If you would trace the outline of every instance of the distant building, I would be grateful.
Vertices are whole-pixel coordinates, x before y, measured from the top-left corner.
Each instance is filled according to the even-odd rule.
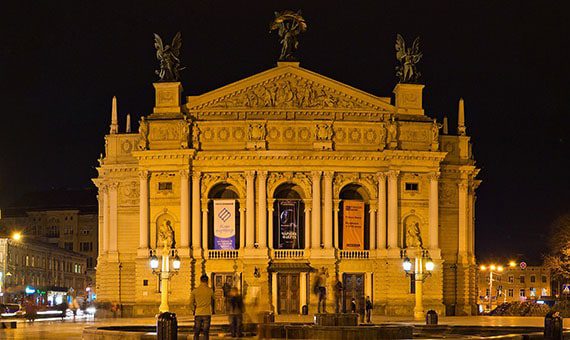
[[[95,273],[98,245],[98,217],[96,191],[88,189],[71,190],[61,189],[33,193],[25,195],[10,207],[2,209],[2,214],[0,218],[0,232],[8,238],[13,232],[20,232],[24,235],[24,239],[52,245],[85,256],[85,264],[83,268],[83,273],[86,277],[86,285],[92,293],[95,286]]]
[[[3,295],[2,301],[17,301],[28,295],[35,294],[45,302],[49,301],[53,304],[61,303],[62,297],[66,294],[87,296],[83,294],[87,285],[87,278],[85,272],[87,266],[86,256],[51,245],[23,237],[20,241],[7,238],[0,238],[0,283]]]
[[[518,265],[514,267],[506,266],[502,272],[493,274],[492,292],[489,292],[490,284],[489,286],[490,274],[488,271],[483,271],[479,270],[478,281],[478,290],[479,304],[484,305],[488,305],[489,301],[489,296],[492,296],[493,306],[504,302],[525,301],[530,301],[539,299],[543,297],[552,295],[551,286],[551,279],[550,272],[543,266],[526,266],[525,270]]]

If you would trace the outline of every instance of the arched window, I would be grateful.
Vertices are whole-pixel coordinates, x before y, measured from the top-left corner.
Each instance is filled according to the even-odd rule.
[[[349,203],[354,210],[359,208],[359,203],[363,205],[363,240],[364,244],[361,246],[366,250],[370,249],[370,242],[369,238],[370,232],[370,198],[368,193],[361,185],[355,184],[348,184],[342,188],[339,194],[340,204],[338,215],[339,226],[338,231],[338,244],[340,249],[344,249],[349,247],[345,247],[345,237],[344,233],[345,219],[344,213]],[[358,215],[358,210],[356,210],[357,214],[351,215],[354,224],[359,224],[358,219],[353,217]],[[357,236],[351,237],[351,241],[356,240]],[[349,249],[356,249],[357,245],[355,243],[354,248],[352,247]]]
[[[208,249],[219,249],[215,247],[214,217],[216,200],[230,200],[235,202],[234,209],[230,208],[230,206],[224,211],[220,211],[217,213],[221,215],[218,217],[224,219],[233,217],[235,221],[235,232],[234,236],[235,240],[235,249],[239,249],[241,244],[240,235],[240,207],[238,191],[234,186],[228,183],[221,183],[214,186],[208,193]]]
[[[273,218],[273,249],[304,249],[306,240],[304,236],[305,224],[305,206],[302,197],[302,191],[300,187],[293,183],[285,183],[277,187],[274,193]]]

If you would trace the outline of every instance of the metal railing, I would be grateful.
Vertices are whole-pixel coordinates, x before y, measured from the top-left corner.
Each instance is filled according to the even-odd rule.
[[[238,258],[238,255],[239,251],[237,250],[208,250],[208,259],[234,259]]]

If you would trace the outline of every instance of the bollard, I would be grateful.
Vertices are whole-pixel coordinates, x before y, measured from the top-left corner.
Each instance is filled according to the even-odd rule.
[[[177,335],[178,329],[176,315],[175,313],[165,312],[158,315],[157,324],[157,340],[176,340],[178,336]]]
[[[437,325],[438,323],[438,315],[436,311],[434,310],[429,310],[426,315],[426,325]]]
[[[559,316],[559,312],[554,312],[550,311],[552,312],[547,313],[545,317],[544,326],[544,339],[563,339],[563,317]]]

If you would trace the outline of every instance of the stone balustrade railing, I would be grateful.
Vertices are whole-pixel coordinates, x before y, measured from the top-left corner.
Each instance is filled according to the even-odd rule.
[[[272,251],[272,258],[277,259],[295,259],[304,258],[305,254],[305,250],[303,249],[275,249],[273,250]]]
[[[208,250],[208,258],[211,259],[234,259],[238,258],[238,250]]]
[[[340,258],[343,259],[368,259],[370,258],[370,254],[369,250],[340,250]]]

